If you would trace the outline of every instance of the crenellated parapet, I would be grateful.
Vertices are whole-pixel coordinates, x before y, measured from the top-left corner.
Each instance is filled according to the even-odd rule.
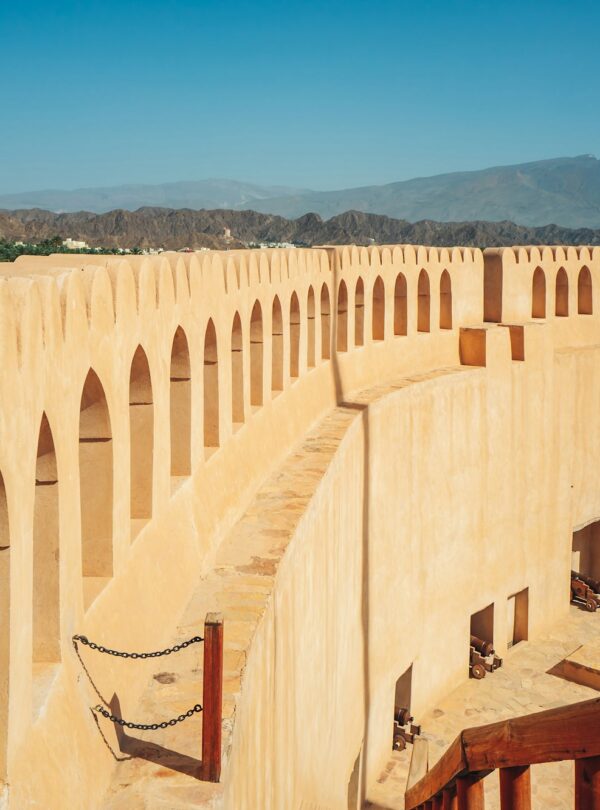
[[[21,782],[31,755],[42,748],[47,735],[58,734],[65,710],[76,728],[70,755],[84,745],[81,782],[95,797],[113,763],[99,754],[89,728],[88,703],[71,650],[71,636],[82,631],[116,648],[153,649],[167,637],[192,588],[256,490],[316,420],[352,392],[390,379],[394,375],[461,365],[461,331],[546,322],[556,331],[556,346],[591,343],[598,330],[592,313],[600,312],[600,249],[574,248],[449,249],[402,245],[361,247],[354,246],[119,257],[63,255],[22,257],[0,274],[0,476],[0,590],[3,612],[10,617],[0,638],[0,718],[0,781]],[[120,696],[125,706],[135,706],[141,685],[127,682]],[[30,784],[31,796],[41,796],[52,767]],[[114,674],[111,663],[100,674],[109,681]]]

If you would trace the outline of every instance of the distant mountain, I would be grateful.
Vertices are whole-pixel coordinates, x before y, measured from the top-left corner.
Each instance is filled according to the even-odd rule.
[[[503,166],[476,171],[452,173],[388,184],[335,191],[288,194],[246,203],[243,207],[294,218],[308,212],[315,212],[326,218],[350,210],[381,214],[413,222],[428,219],[445,222],[458,222],[478,220],[495,221],[509,220],[525,226],[542,226],[552,223],[575,228],[587,227],[600,228],[600,161],[589,154],[572,158],[561,158],[511,166]]]
[[[443,222],[487,221],[498,222],[507,220],[526,226],[541,226],[553,223],[569,228],[600,228],[600,162],[591,154],[474,171],[445,174],[382,185],[321,192],[259,185],[219,179],[151,185],[131,185],[63,191],[53,190],[6,195],[0,195],[0,209],[40,208],[58,212],[90,211],[100,213],[121,209],[132,211],[147,206],[176,209],[248,209],[294,219],[311,212],[327,219],[350,210],[380,214],[413,222],[428,220]]]
[[[83,188],[69,191],[59,190],[49,190],[0,195],[0,208],[12,209],[23,208],[39,208],[57,212],[68,212],[87,211],[99,213],[117,209],[134,210],[146,206],[199,209],[204,208],[236,208],[264,198],[302,193],[303,191],[282,186],[264,186],[223,179],[209,179],[200,181],[178,182],[155,185],[127,185],[98,188]]]
[[[350,211],[324,221],[319,215],[311,213],[294,220],[250,211],[215,210],[211,211],[174,210],[161,208],[143,208],[133,212],[118,210],[98,215],[87,212],[58,214],[40,210],[0,211],[0,238],[36,242],[56,236],[85,240],[90,246],[116,248],[150,247],[172,249],[208,247],[218,249],[243,247],[249,244],[289,242],[309,246],[324,244],[384,244],[407,243],[446,246],[458,245],[483,247],[522,244],[549,244],[600,245],[600,230],[563,228],[554,225],[538,228],[526,228],[510,222],[493,223],[478,221],[458,223],[443,223],[427,220],[413,224],[384,216]]]

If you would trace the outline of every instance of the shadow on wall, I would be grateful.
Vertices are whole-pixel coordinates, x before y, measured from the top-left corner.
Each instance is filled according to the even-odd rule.
[[[370,470],[370,458],[369,413],[368,406],[346,399],[338,358],[337,351],[331,353],[331,368],[335,386],[337,407],[361,411],[363,434],[363,482],[362,505],[362,579],[361,610],[362,636],[363,692],[364,734],[357,761],[349,778],[348,801],[349,810],[362,807],[366,800],[367,766],[368,759],[370,699],[369,630],[370,619],[369,566]],[[340,286],[338,282],[339,269],[338,258],[334,251],[329,251],[329,257],[333,280],[332,289],[339,295]],[[343,300],[332,309],[336,320],[333,331],[334,336],[339,334],[339,325],[336,321],[347,306]],[[331,343],[331,332],[328,321],[327,325],[328,349]],[[323,293],[321,298],[327,302],[327,314],[329,315],[329,297],[324,298]],[[383,332],[383,314],[378,310],[378,315],[381,320],[381,329]],[[377,295],[383,300],[383,291],[377,290]],[[374,323],[374,337],[379,325]],[[353,806],[355,795],[359,802]],[[363,319],[364,325],[364,308],[361,308]],[[346,295],[345,285],[341,294]]]

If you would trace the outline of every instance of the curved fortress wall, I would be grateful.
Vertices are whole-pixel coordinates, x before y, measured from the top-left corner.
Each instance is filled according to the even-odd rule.
[[[99,807],[113,763],[89,713],[90,691],[69,641],[76,632],[118,649],[155,649],[168,640],[196,582],[260,485],[332,408],[346,402],[331,462],[294,531],[248,657],[224,782],[227,807],[343,806],[350,774],[361,749],[368,782],[389,754],[395,679],[413,665],[413,711],[423,708],[464,678],[469,615],[528,587],[530,637],[567,609],[571,531],[600,515],[592,469],[598,458],[598,333],[600,251],[583,249],[519,249],[485,253],[467,249],[441,250],[409,247],[274,251],[147,258],[65,257],[17,261],[0,282],[0,323],[4,370],[0,378],[0,571],[5,622],[0,639],[0,765],[11,807]],[[109,700],[117,684],[122,715],[131,717],[153,664],[141,664],[134,682],[118,660],[97,660],[93,679]],[[506,636],[504,612],[493,613],[497,647]],[[544,273],[543,311],[538,270]]]

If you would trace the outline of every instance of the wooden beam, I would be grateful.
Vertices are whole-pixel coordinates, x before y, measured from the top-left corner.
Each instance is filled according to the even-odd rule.
[[[457,810],[484,810],[484,802],[483,781],[479,774],[469,774],[456,779],[457,794]]]
[[[221,766],[222,693],[223,689],[223,616],[219,613],[208,613],[205,620],[204,633],[203,703],[202,754],[203,776],[207,781],[218,782],[220,778]]]
[[[600,810],[600,756],[584,759],[577,759],[575,762],[575,810]]]
[[[531,810],[531,794],[530,771],[529,765],[520,767],[504,768],[500,769],[500,794],[501,810]]]
[[[463,731],[433,768],[418,782],[407,791],[405,798],[405,810],[413,810],[448,786],[458,777],[470,773],[490,772],[498,768],[520,767],[538,763],[575,759],[587,759],[600,756],[600,698],[594,699]]]
[[[469,771],[493,770],[500,767],[520,766],[546,762],[592,757],[600,755],[600,697],[592,700],[539,712],[477,728],[465,730],[462,735],[465,754]]]

